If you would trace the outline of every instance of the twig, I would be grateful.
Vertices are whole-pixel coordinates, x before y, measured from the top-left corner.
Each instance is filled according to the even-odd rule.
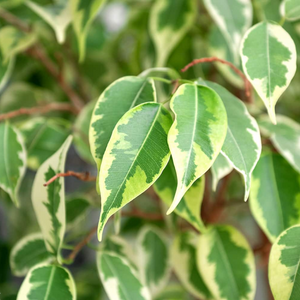
[[[74,114],[78,113],[77,109],[72,105],[67,103],[57,103],[53,102],[55,103],[51,103],[41,106],[40,106],[29,108],[21,108],[17,110],[8,112],[9,113],[0,114],[0,121],[17,117],[21,115],[22,115],[45,114],[52,111],[68,111]]]
[[[243,73],[242,71],[241,71],[234,65],[230,62],[219,58],[217,57],[205,57],[207,58],[196,59],[194,60],[182,69],[181,72],[185,72],[191,67],[201,63],[212,62],[219,62],[223,64],[227,65],[238,75],[243,79],[245,86],[245,93],[248,98],[249,102],[251,102],[251,85],[247,78]]]
[[[7,11],[3,9],[0,9],[0,18],[1,18],[7,22],[21,30],[21,31],[29,33],[31,30],[30,26],[12,14]]]
[[[89,172],[81,173],[76,172],[72,171],[68,171],[64,173],[59,173],[54,176],[43,185],[46,186],[47,186],[54,182],[57,179],[61,177],[71,177],[71,176],[75,177],[80,180],[85,181],[96,181],[96,178],[98,178],[94,176],[90,176]]]

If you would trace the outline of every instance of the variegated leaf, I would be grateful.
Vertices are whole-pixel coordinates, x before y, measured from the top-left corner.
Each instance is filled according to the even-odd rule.
[[[197,234],[191,231],[186,232],[182,233],[175,238],[172,245],[170,254],[172,267],[176,275],[180,281],[189,292],[194,296],[201,299],[211,299],[212,297],[197,268],[196,255],[196,251],[198,238]]]
[[[253,215],[259,225],[273,243],[280,233],[291,226],[300,223],[300,175],[279,155],[270,153],[261,157],[253,173],[252,180],[252,184],[250,196],[250,207]]]
[[[262,99],[266,107],[271,120],[276,125],[275,105],[279,98],[289,85],[296,71],[296,50],[294,42],[290,36],[282,27],[275,23],[261,22],[252,27],[245,35],[241,47],[241,53],[243,68],[248,79],[252,84],[259,95]]]
[[[156,67],[164,67],[169,56],[175,47],[189,30],[194,23],[197,12],[197,0],[156,0],[150,12],[150,33],[155,45],[156,51]]]
[[[156,68],[151,68],[144,71],[138,76],[141,77],[152,77],[150,76],[157,77],[155,76],[161,77],[165,76],[165,75],[171,79],[175,80],[180,78],[180,76],[176,70],[170,68],[162,67],[158,67]]]
[[[242,38],[246,31],[248,30],[252,23],[252,4],[250,0],[204,0],[204,3],[207,9],[224,36],[233,55],[235,64],[239,64],[239,49]]]
[[[32,190],[32,201],[35,213],[40,227],[43,234],[46,246],[48,250],[60,259],[59,252],[63,239],[66,225],[65,208],[65,202],[64,179],[63,177],[58,178],[52,183],[45,187],[42,185],[58,173],[63,173],[64,171],[66,156],[72,140],[72,136],[69,136],[59,150],[43,163],[36,174]]]
[[[208,232],[200,236],[197,251],[197,259],[198,267],[204,281],[210,290],[214,298],[219,300],[254,299],[256,287],[255,260],[251,249],[247,241],[241,233],[233,227],[229,226],[219,226],[211,227]]]
[[[225,139],[227,130],[227,120],[226,111],[221,99],[214,91],[207,87],[201,86],[194,84],[185,84],[180,87],[172,98],[170,106],[175,115],[175,120],[168,134],[168,142],[176,170],[178,183],[176,193],[172,204],[167,213],[171,213],[176,207],[186,192],[196,180],[202,176],[211,166],[218,155],[221,149]]]
[[[71,9],[69,0],[55,0],[53,4],[49,4],[45,6],[42,6],[32,1],[28,0],[24,3],[31,9],[47,22],[51,26],[55,32],[58,43],[63,43],[65,40],[65,33],[72,19]]]
[[[136,271],[125,258],[114,253],[103,251],[105,252],[99,252],[97,259],[98,272],[99,272],[101,280],[109,299],[114,300],[150,300],[150,294],[147,288],[142,284]]]
[[[53,260],[53,256],[47,251],[43,237],[42,233],[34,233],[36,234],[31,234],[24,237],[15,245],[11,251],[10,256],[10,266],[13,273],[17,276],[25,276],[31,268],[38,264],[45,262],[49,262]]]
[[[299,299],[300,288],[300,270],[299,266],[300,262],[300,242],[299,238],[300,234],[300,226],[296,225],[285,230],[277,239],[273,245],[271,250],[269,264],[269,280],[271,289],[275,300],[295,300]]]
[[[155,103],[144,103],[132,109],[123,116],[117,124],[113,132],[104,155],[100,171],[101,211],[98,229],[98,237],[101,241],[103,229],[108,219],[121,208],[142,193],[154,183],[160,175],[168,162],[170,154],[167,142],[167,134],[172,122],[172,118],[170,114],[162,105]]]
[[[203,176],[195,181],[191,187],[188,190],[174,211],[178,215],[183,218],[195,227],[197,230],[202,231],[205,229],[204,225],[200,217],[200,212],[203,198],[205,183],[205,177]],[[159,178],[154,184],[154,188],[160,199],[164,201],[169,208],[174,198],[176,192],[177,182],[176,172],[174,166],[172,159],[171,158],[168,164]]]
[[[3,59],[3,63],[8,63],[12,58],[13,60],[14,56],[30,47],[35,41],[36,37],[34,33],[25,33],[20,31],[14,27],[12,26],[6,26],[1,28],[0,33],[0,48],[2,53]]]
[[[105,2],[107,0],[95,0],[91,1],[83,0],[71,0],[72,18],[73,26],[77,37],[79,48],[79,53],[80,61],[84,61],[86,49],[85,44],[87,34],[91,24],[96,16],[101,7]]]
[[[283,0],[281,10],[282,10],[282,14],[287,20],[291,21],[295,21],[300,19],[300,4],[299,0]]]
[[[230,173],[233,169],[232,165],[231,164],[225,156],[221,153],[220,153],[217,158],[213,164],[211,168],[212,178],[212,187],[213,191],[216,191],[217,187],[219,181]]]
[[[137,239],[137,246],[139,261],[139,268],[141,276],[142,282],[149,288],[152,298],[153,298],[167,285],[170,274],[170,270],[169,255],[167,239],[163,232],[158,229],[154,227],[149,226],[145,226],[139,233]]]
[[[218,93],[224,104],[227,113],[228,121],[228,125],[227,134],[221,152],[226,157],[236,170],[242,174],[245,182],[245,187],[244,200],[246,201],[249,197],[251,182],[251,175],[259,159],[261,152],[261,140],[260,133],[257,122],[249,113],[245,105],[237,98],[221,86],[213,82],[205,81],[205,84]]]
[[[70,272],[66,269],[60,266],[56,265],[40,264],[30,270],[22,284],[18,294],[17,300],[56,299],[72,300],[76,300],[76,289],[74,281]]]
[[[17,207],[19,204],[18,195],[20,184],[25,173],[26,165],[26,152],[23,139],[20,133],[7,122],[3,123],[0,123],[0,188],[2,189],[7,193],[8,193],[11,199]]]
[[[262,133],[268,136],[271,140],[273,144],[282,156],[300,173],[300,124],[289,118],[285,116],[281,115],[277,115],[277,125],[273,125],[268,119],[267,116],[262,116],[258,121],[260,128],[261,126]]]
[[[66,211],[66,222],[69,227],[71,227],[81,220],[86,214],[87,211],[90,206],[90,204],[86,199],[78,197],[79,198],[74,198],[70,199],[65,203]]]
[[[156,102],[156,93],[153,80],[130,76],[128,77],[124,77],[117,80],[108,87],[101,95],[95,106],[90,125],[89,137],[92,155],[97,164],[99,172],[105,150],[114,128],[121,117],[130,109],[140,104],[151,101]]]

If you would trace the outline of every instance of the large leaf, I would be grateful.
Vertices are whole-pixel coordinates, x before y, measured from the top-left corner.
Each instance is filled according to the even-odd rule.
[[[295,21],[299,19],[300,19],[300,2],[297,0],[283,0],[282,7],[282,13],[285,18],[290,21]]]
[[[139,267],[142,280],[149,289],[153,298],[155,296],[167,285],[170,274],[169,254],[168,251],[167,239],[161,231],[153,227],[145,226],[139,233],[137,239],[137,246],[139,258]]]
[[[91,1],[83,0],[71,0],[72,16],[72,20],[74,29],[77,37],[79,48],[80,61],[83,61],[85,57],[85,52],[86,50],[85,43],[88,31],[92,22],[96,16],[99,10],[106,0],[89,0]]]
[[[89,134],[90,145],[92,154],[97,164],[99,170],[108,142],[115,126],[120,119],[127,111],[136,106],[145,102],[156,102],[156,93],[153,80],[149,80],[145,78],[141,78],[130,76],[128,77],[124,77],[117,80],[108,87],[101,95],[96,105],[92,116]]]
[[[204,225],[201,219],[200,214],[204,191],[205,183],[205,177],[203,176],[195,181],[191,187],[188,190],[174,211],[178,215],[183,218],[195,227],[197,230],[202,231],[204,230]],[[168,207],[172,204],[176,191],[177,184],[177,180],[176,173],[172,159],[171,158],[168,164],[159,178],[154,184],[154,188],[159,197],[163,200]]]
[[[64,173],[66,155],[73,137],[69,136],[59,150],[43,163],[37,172],[34,181],[32,191],[32,202],[39,225],[43,234],[46,246],[48,250],[59,258],[59,252],[65,232],[66,223],[65,210],[65,201],[64,178],[62,177],[58,178],[52,183],[46,187],[42,185],[58,173]]]
[[[97,265],[101,280],[109,299],[114,300],[150,300],[150,295],[148,289],[142,284],[136,271],[125,258],[118,255],[114,253],[106,252],[99,252],[97,259]]]
[[[53,255],[52,255],[47,251],[43,237],[42,233],[34,233],[36,234],[31,234],[24,237],[15,245],[11,251],[10,256],[10,265],[13,273],[17,276],[25,276],[29,270],[36,265],[45,262],[49,262],[53,259]]]
[[[21,181],[25,173],[26,163],[26,152],[22,136],[20,134],[17,130],[10,126],[8,122],[4,123],[0,123],[0,188],[3,189],[8,194],[17,207],[19,204],[18,197],[18,193]]]
[[[241,233],[233,227],[229,226],[217,226],[211,227],[208,232],[200,236],[197,251],[197,259],[198,267],[203,279],[215,299],[226,299],[230,300],[243,299],[254,299],[256,282],[255,265],[254,256],[248,243]]]
[[[224,36],[233,54],[235,64],[239,64],[239,58],[238,54],[241,41],[244,34],[252,24],[252,5],[250,0],[221,0],[223,1],[215,0],[204,0],[204,3],[207,9]]]
[[[256,121],[249,113],[245,105],[237,98],[220,85],[212,82],[205,81],[205,84],[219,94],[224,104],[228,118],[228,125],[227,134],[221,152],[231,163],[236,170],[241,173],[244,178],[245,184],[245,189],[244,200],[246,201],[249,197],[251,182],[251,175],[259,159],[261,152],[261,143],[260,132]]]
[[[185,84],[180,87],[172,98],[170,106],[175,115],[175,120],[168,134],[168,142],[176,170],[178,183],[175,197],[171,206],[168,211],[169,214],[175,209],[186,192],[196,180],[204,174],[211,166],[218,155],[221,149],[226,136],[227,128],[227,118],[225,109],[221,99],[214,91],[207,87],[190,84]]]
[[[171,263],[174,271],[176,275],[182,283],[187,290],[193,295],[198,298],[203,299],[210,299],[212,298],[210,293],[202,278],[202,277],[197,268],[196,256],[196,252],[198,237],[196,233],[189,231],[182,233],[175,238],[171,248]]]
[[[54,29],[58,43],[63,43],[65,40],[65,33],[68,26],[71,22],[72,18],[71,9],[69,0],[55,0],[53,4],[45,5],[47,6],[42,6],[32,1],[27,0],[25,4],[42,18]]]
[[[170,114],[162,105],[155,103],[144,103],[132,109],[123,116],[117,124],[114,130],[104,155],[99,177],[101,196],[101,211],[98,229],[98,237],[101,241],[103,229],[109,217],[125,205],[142,193],[153,184],[160,175],[168,162],[170,154],[167,142],[167,134],[172,122],[172,118]]]
[[[257,222],[272,242],[276,239],[281,232],[293,225],[300,223],[300,208],[299,204],[300,194],[300,175],[280,156],[276,154],[268,154],[261,157],[253,173],[250,197],[250,205],[252,213]]]
[[[261,117],[258,122],[262,130],[262,133],[267,135],[271,140],[273,144],[280,153],[300,174],[300,124],[287,117],[282,115],[277,115],[277,125],[273,125],[265,115]]]
[[[275,105],[279,98],[289,85],[296,71],[296,50],[294,42],[288,33],[280,26],[275,23],[261,22],[252,27],[245,35],[242,43],[241,52],[242,62],[244,71],[247,77],[254,87],[266,106],[268,113],[272,122],[276,124]]]
[[[150,33],[154,42],[156,50],[156,66],[160,67],[164,67],[167,60],[173,49],[180,41],[193,25],[197,12],[197,0],[156,0],[151,10],[150,17]]]
[[[272,247],[270,255],[269,266],[269,280],[271,289],[275,300],[295,300],[299,299],[300,289],[300,270],[299,266],[300,262],[300,242],[299,238],[300,234],[300,226],[298,225],[290,228],[283,232],[277,239]]]
[[[76,289],[74,281],[70,272],[66,269],[62,267],[57,265],[52,265],[42,264],[37,266],[30,270],[25,279],[19,291],[18,295],[17,300],[55,299],[74,300],[76,299]]]

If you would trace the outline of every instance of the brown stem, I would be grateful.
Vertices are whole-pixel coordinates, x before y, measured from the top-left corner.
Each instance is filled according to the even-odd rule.
[[[14,26],[24,32],[25,32],[29,33],[31,30],[30,26],[12,14],[7,11],[3,9],[0,9],[0,17],[8,23]]]
[[[55,103],[51,103],[41,106],[40,106],[29,108],[21,108],[17,110],[8,112],[9,113],[0,114],[0,121],[17,117],[21,115],[22,115],[45,114],[52,111],[68,111],[74,114],[77,114],[78,112],[76,108],[74,108],[74,106],[67,103],[57,103],[53,102]]]
[[[61,177],[71,177],[71,176],[75,177],[80,180],[85,181],[96,181],[96,178],[98,177],[90,176],[89,172],[81,173],[76,172],[72,171],[68,171],[64,173],[59,173],[54,176],[43,185],[46,186],[47,186],[54,182],[57,179]]]
[[[227,65],[238,75],[243,79],[245,86],[245,93],[248,98],[249,102],[252,102],[251,97],[251,85],[247,78],[242,71],[241,71],[234,65],[230,62],[219,58],[217,57],[205,57],[207,58],[196,59],[194,60],[182,69],[181,72],[185,72],[191,67],[201,63],[212,62],[219,62],[223,64]]]

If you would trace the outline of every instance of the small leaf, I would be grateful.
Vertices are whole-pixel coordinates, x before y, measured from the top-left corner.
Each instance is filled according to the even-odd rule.
[[[97,259],[97,265],[101,280],[109,299],[114,300],[127,300],[131,299],[138,300],[150,300],[150,295],[148,289],[142,284],[136,271],[125,258],[113,253],[107,252],[99,252]]]
[[[273,125],[267,118],[266,116],[262,116],[258,121],[259,125],[262,129],[262,133],[270,137],[273,144],[282,156],[300,173],[300,124],[287,117],[282,115],[277,115],[277,126]]]
[[[250,0],[221,0],[223,1],[215,0],[203,0],[206,8],[224,36],[231,51],[233,55],[235,64],[239,64],[239,56],[238,56],[240,44],[243,36],[248,29],[252,23],[252,17],[253,13],[252,4]]]
[[[245,105],[237,98],[220,85],[212,82],[205,81],[206,85],[218,93],[224,104],[227,113],[228,121],[228,125],[227,134],[221,152],[229,161],[237,171],[241,173],[244,178],[245,184],[245,189],[244,200],[246,201],[249,197],[251,182],[251,175],[258,161],[261,154],[261,140],[260,133],[257,122],[249,113]]]
[[[167,285],[170,274],[169,255],[168,250],[167,239],[161,231],[153,227],[145,226],[139,233],[137,239],[137,246],[139,258],[139,267],[142,280],[149,289],[153,298]]]
[[[66,223],[67,223],[69,227],[71,227],[76,223],[83,217],[90,206],[89,202],[83,198],[73,198],[67,201],[66,202]]]
[[[11,251],[10,256],[10,264],[12,272],[17,276],[25,276],[31,268],[38,264],[45,262],[50,262],[53,260],[53,256],[47,251],[43,237],[42,233],[34,233],[36,234],[31,234],[24,237],[15,245]]]
[[[46,187],[42,185],[58,173],[63,173],[65,165],[66,155],[72,140],[72,136],[69,136],[59,150],[43,163],[37,172],[34,181],[32,191],[32,201],[35,213],[40,227],[43,234],[46,246],[49,252],[50,252],[60,259],[59,252],[63,239],[66,225],[65,208],[64,178],[60,177]]]
[[[172,266],[176,275],[187,290],[194,296],[201,299],[211,299],[212,297],[199,272],[197,268],[196,256],[196,252],[198,237],[198,235],[190,231],[182,233],[175,238],[171,248],[171,260]]]
[[[279,98],[289,85],[296,71],[296,50],[294,42],[290,36],[282,27],[275,23],[261,22],[252,27],[245,35],[241,47],[241,53],[243,68],[248,79],[252,84],[259,95],[262,99],[267,109],[270,118],[273,123],[276,124],[275,106]]]
[[[213,296],[217,299],[226,299],[230,300],[237,299],[254,299],[256,286],[255,262],[253,253],[248,243],[241,233],[233,227],[229,226],[217,226],[211,227],[208,232],[200,236],[197,251],[197,259],[198,267],[203,279]]]
[[[23,177],[25,173],[26,165],[26,152],[23,139],[20,133],[7,122],[5,123],[0,123],[0,188],[3,189],[8,194],[16,206],[19,206],[18,194],[20,185]]]
[[[67,28],[71,22],[72,18],[71,10],[70,5],[70,1],[66,0],[55,0],[53,4],[45,5],[47,6],[42,6],[32,1],[27,0],[25,4],[42,18],[54,29],[58,43],[62,44],[65,40],[65,33]]]
[[[185,84],[180,87],[172,98],[170,106],[175,115],[175,120],[168,134],[168,141],[177,174],[178,184],[175,197],[172,204],[167,213],[171,213],[176,207],[186,192],[196,180],[202,176],[211,166],[218,155],[224,142],[227,130],[227,118],[225,109],[221,99],[214,91],[209,88],[192,84]]]
[[[200,212],[204,193],[205,181],[205,177],[203,176],[195,181],[186,193],[174,211],[178,215],[183,218],[191,224],[200,232],[206,229],[200,217]],[[177,180],[176,173],[172,159],[171,158],[168,164],[159,178],[154,184],[154,188],[159,197],[163,200],[168,207],[172,204],[176,191],[177,184]]]
[[[290,21],[295,21],[300,19],[300,4],[299,0],[283,0],[282,5],[282,13],[285,18]]]
[[[74,281],[70,272],[66,269],[62,267],[57,265],[52,265],[42,264],[37,266],[30,270],[22,284],[18,294],[17,300],[25,300],[48,299],[53,299],[76,300],[76,289]]]
[[[190,29],[194,23],[197,13],[197,4],[196,0],[156,0],[151,9],[150,16],[150,33],[155,45],[156,51],[156,66],[160,68],[164,66],[169,56],[175,47]]]
[[[180,78],[180,77],[179,73],[175,70],[170,68],[160,67],[156,67],[158,68],[151,68],[144,71],[138,76],[141,77],[162,77],[165,75],[171,79],[175,80]]]
[[[104,155],[99,177],[101,196],[101,211],[98,229],[98,239],[102,240],[102,231],[109,217],[115,213],[125,205],[142,193],[154,183],[160,175],[167,164],[170,156],[167,140],[167,134],[172,122],[172,118],[169,112],[162,105],[155,103],[144,103],[132,109],[123,116],[117,124],[113,132]]]
[[[107,0],[95,0],[91,1],[83,0],[71,0],[72,16],[72,20],[74,29],[77,37],[79,48],[79,58],[82,63],[85,57],[86,48],[85,43],[87,35],[89,29],[91,24],[96,16],[101,7],[105,2]]]
[[[276,239],[281,232],[293,225],[300,223],[300,175],[280,156],[276,154],[265,154],[259,161],[253,173],[252,180],[252,184],[250,196],[250,207],[253,215],[259,225],[272,242]]]
[[[9,80],[10,78],[14,67],[15,61],[13,58],[11,59],[6,63],[3,62],[3,58],[2,51],[0,51],[0,94],[4,88]]]
[[[300,270],[299,266],[300,262],[300,242],[299,238],[300,234],[300,225],[296,225],[285,230],[276,240],[272,247],[270,255],[269,266],[269,280],[271,289],[275,300],[297,300],[299,297],[299,293],[300,279],[299,275]]]

